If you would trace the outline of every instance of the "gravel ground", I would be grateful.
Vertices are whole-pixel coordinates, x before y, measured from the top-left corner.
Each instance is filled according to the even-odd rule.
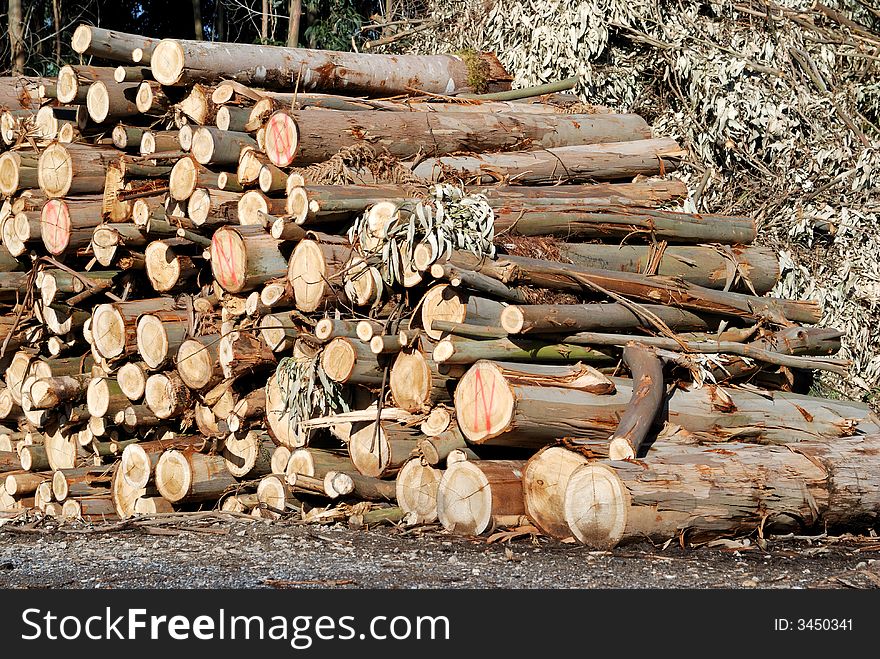
[[[755,544],[683,549],[673,544],[664,549],[647,544],[631,545],[608,552],[590,551],[585,547],[529,536],[488,544],[486,538],[462,538],[445,534],[439,527],[352,529],[344,525],[320,526],[280,522],[221,522],[97,532],[83,527],[63,530],[6,525],[0,529],[0,588],[256,588],[261,587],[420,588],[877,588],[880,583],[880,538],[828,538],[816,540],[770,540],[762,550]]]

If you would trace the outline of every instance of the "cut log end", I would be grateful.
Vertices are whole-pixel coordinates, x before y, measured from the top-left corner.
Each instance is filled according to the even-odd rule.
[[[185,59],[184,50],[178,42],[172,39],[163,39],[155,46],[151,59],[151,70],[155,79],[161,84],[172,86],[179,83],[185,67]]]
[[[597,549],[610,549],[617,545],[625,534],[630,506],[630,495],[624,483],[610,466],[599,464],[587,464],[578,468],[571,474],[565,491],[563,508],[565,520],[571,532],[581,543]]]
[[[515,411],[515,402],[512,392],[500,370],[492,362],[478,362],[461,378],[454,393],[456,415],[462,432],[469,441],[478,443],[501,433],[511,424]]]
[[[164,452],[157,462],[155,469],[155,480],[156,486],[162,496],[172,503],[178,502],[184,499],[191,490],[193,479],[193,475],[190,466],[182,452],[174,450],[169,450]]]
[[[122,453],[119,469],[122,475],[132,488],[145,488],[149,482],[153,472],[153,466],[149,455],[144,449],[136,444],[132,444],[125,447]]]
[[[488,529],[492,521],[492,496],[490,484],[484,473],[472,463],[467,461],[456,463],[448,468],[442,479],[438,492],[438,519],[447,531],[460,534],[477,535]]]
[[[524,324],[524,316],[522,310],[516,306],[512,305],[505,308],[502,312],[500,318],[501,327],[509,334],[519,334],[523,328]]]
[[[293,118],[287,112],[276,112],[269,119],[266,125],[264,151],[274,165],[281,167],[289,167],[293,162],[297,151],[299,136],[297,125]]]
[[[103,81],[96,81],[91,84],[88,89],[86,103],[90,117],[94,122],[99,124],[104,122],[108,117],[110,110],[110,97],[106,85]]]
[[[357,352],[349,340],[338,338],[333,340],[325,346],[321,358],[321,364],[323,369],[329,378],[338,382],[346,382],[349,378],[354,370],[355,365],[357,361]]]
[[[437,520],[437,496],[438,488],[442,475],[441,471],[425,464],[419,459],[412,459],[407,462],[398,473],[396,479],[396,497],[398,505],[407,513],[413,515],[417,523],[430,523]]]
[[[572,536],[564,516],[563,507],[566,488],[572,473],[581,466],[587,464],[587,459],[580,454],[561,447],[549,447],[536,453],[527,463],[523,473],[523,490],[525,510],[528,517],[544,534],[553,537],[562,539]]]

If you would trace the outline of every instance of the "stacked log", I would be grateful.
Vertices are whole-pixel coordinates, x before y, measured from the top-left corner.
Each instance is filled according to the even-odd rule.
[[[0,405],[1,506],[92,521],[210,508],[262,518],[347,519],[352,523],[439,523],[451,533],[480,534],[501,526],[520,526],[605,549],[632,539],[747,534],[765,529],[862,528],[880,514],[880,484],[875,476],[880,423],[865,404],[808,395],[814,371],[845,372],[838,331],[818,326],[822,311],[813,302],[769,297],[781,273],[776,252],[758,245],[754,218],[683,213],[687,186],[669,176],[683,154],[674,140],[653,137],[644,119],[632,114],[570,114],[552,103],[455,99],[474,84],[473,61],[450,55],[399,57],[155,39],[82,25],[74,35],[73,50],[121,64],[118,68],[70,65],[41,87],[44,96],[3,114],[0,165],[0,361],[4,366]],[[509,77],[490,53],[477,56],[486,88],[509,86]],[[368,98],[422,93],[429,95],[395,101]]]

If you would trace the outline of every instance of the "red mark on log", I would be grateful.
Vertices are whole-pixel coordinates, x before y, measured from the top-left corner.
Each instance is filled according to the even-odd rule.
[[[234,266],[232,255],[232,240],[231,236],[225,240],[228,250],[224,248],[224,242],[223,237],[232,232],[221,232],[216,237],[217,256],[219,257],[221,265],[220,270],[221,282],[238,288],[239,282],[238,275]]]
[[[492,385],[487,399],[485,388],[479,367],[475,373],[475,398],[474,403],[476,409],[480,405],[482,409],[482,413],[485,418],[485,432],[491,431],[491,411],[494,400],[494,390],[497,383],[493,377]],[[479,418],[475,413],[475,425],[474,430],[479,432]]]
[[[47,223],[52,228],[48,233],[48,248],[52,254],[58,254],[64,251],[67,245],[70,226],[69,215],[66,208],[62,202],[56,200],[52,200],[47,214]]]
[[[274,140],[276,164],[280,166],[285,166],[289,165],[293,158],[293,146],[288,138],[286,130],[282,130],[278,127],[281,121],[287,122],[289,118],[283,114],[273,116],[270,122],[270,126]]]

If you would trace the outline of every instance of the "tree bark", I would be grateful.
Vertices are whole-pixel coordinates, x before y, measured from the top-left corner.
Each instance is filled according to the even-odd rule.
[[[71,42],[72,49],[77,53],[126,63],[132,61],[132,50],[141,49],[143,57],[140,61],[147,64],[154,48],[159,40],[128,33],[83,24],[77,27],[72,37]]]
[[[880,453],[880,436],[870,436],[806,441],[784,447],[766,447],[729,443],[723,452],[709,447],[670,446],[653,450],[648,461],[593,463],[579,468],[569,480],[563,509],[571,531],[581,542],[604,550],[628,541],[650,538],[659,541],[677,537],[692,539],[763,532],[805,532],[818,527],[824,530],[866,528],[875,524],[880,513],[877,457]]]
[[[471,443],[538,448],[568,436],[601,456],[607,453],[607,439],[617,428],[621,417],[629,406],[633,391],[633,381],[612,378],[616,392],[599,394],[553,386],[536,386],[530,379],[503,374],[507,365],[484,361],[475,364],[460,380],[454,395],[456,416],[465,438]],[[876,431],[878,420],[864,404],[777,392],[770,394],[705,385],[701,388],[677,389],[667,394],[657,421],[680,427],[684,432],[677,437],[657,441],[705,442],[749,441],[772,444],[797,442],[822,437],[839,437]]]
[[[642,345],[634,342],[624,348],[622,357],[625,365],[630,371],[633,384],[632,396],[628,405],[621,416],[620,421],[609,442],[609,455],[611,459],[618,460],[632,459],[638,456],[662,407],[665,394],[662,363],[655,353]]]
[[[450,466],[443,475],[438,487],[437,500],[438,519],[446,530],[458,534],[476,535],[481,534],[502,518],[524,515],[522,472],[526,462],[519,460],[478,460],[459,462]]]
[[[618,302],[568,305],[510,305],[502,311],[499,324],[508,334],[566,334],[583,331],[621,331],[652,327],[646,320]],[[694,313],[673,307],[647,304],[641,306],[644,310],[658,318],[674,331],[708,331],[718,326],[716,322],[712,323]]]
[[[525,148],[541,149],[650,139],[650,129],[639,115],[581,115],[512,113],[482,114],[454,112],[327,112],[322,110],[281,111],[273,114],[266,126],[265,151],[272,163],[280,167],[324,162],[342,149],[358,144],[365,144],[379,154],[385,152],[402,159],[419,155],[440,156],[463,152],[487,152],[521,150]]]
[[[287,41],[288,48],[294,48],[298,47],[301,14],[302,10],[302,5],[301,0],[289,0],[289,23]]]
[[[9,0],[8,7],[8,25],[10,49],[10,68],[13,75],[24,75],[26,59],[26,55],[24,41],[24,18],[21,0]]]
[[[486,184],[507,179],[515,179],[519,185],[553,185],[559,183],[583,183],[595,180],[607,181],[662,174],[676,170],[684,153],[675,141],[670,139],[647,139],[622,143],[569,146],[531,152],[522,151],[496,154],[446,156],[425,159],[413,168],[413,174],[429,181],[442,180],[451,175],[474,183]]]
[[[151,64],[155,79],[165,85],[187,85],[195,82],[214,83],[229,79],[245,84],[280,90],[292,90],[298,85],[304,91],[343,91],[347,94],[390,96],[425,92],[445,94],[468,89],[469,65],[460,57],[449,55],[418,56],[414,55],[378,55],[226,43],[199,43],[165,39],[156,46]],[[485,85],[489,90],[509,88],[510,78],[493,54],[478,54],[481,65],[489,68]]]
[[[236,227],[222,227],[213,234],[211,249],[212,254],[211,266],[214,277],[221,287],[229,293],[239,293],[252,290],[268,281],[286,275],[289,266],[278,248],[278,242],[258,226],[249,225]]]

